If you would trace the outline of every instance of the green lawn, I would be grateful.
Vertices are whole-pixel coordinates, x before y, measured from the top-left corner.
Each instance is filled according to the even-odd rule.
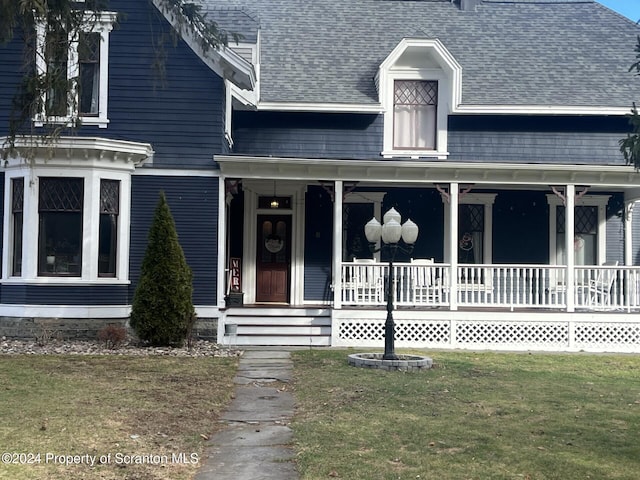
[[[439,480],[538,479],[620,479],[637,480],[640,476],[640,356],[482,353],[468,352],[428,352],[436,364],[432,370],[414,373],[386,372],[347,366],[347,350],[315,350],[294,352],[297,411],[293,426],[301,479],[435,479]]]
[[[101,357],[26,355],[14,356],[0,354],[0,452],[10,453],[0,464],[0,479],[20,480],[25,479],[191,479],[199,466],[205,446],[205,439],[214,430],[218,416],[229,403],[234,389],[233,380],[237,364],[237,358],[214,358],[106,356]],[[65,466],[66,459],[52,455],[79,455]],[[98,461],[92,466],[87,464],[92,457]],[[102,464],[97,463],[101,457],[109,461]]]

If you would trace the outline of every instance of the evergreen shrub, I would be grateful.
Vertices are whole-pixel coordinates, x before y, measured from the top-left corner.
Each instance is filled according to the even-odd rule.
[[[196,316],[192,301],[192,272],[186,261],[177,233],[172,215],[164,193],[160,191],[160,196],[148,236],[148,242],[141,268],[141,274],[133,299],[130,324],[142,342],[155,346],[182,346]]]

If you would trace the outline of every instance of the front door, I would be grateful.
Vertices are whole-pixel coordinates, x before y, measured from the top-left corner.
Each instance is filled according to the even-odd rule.
[[[285,215],[258,215],[256,276],[257,280],[256,297],[256,302],[276,302],[289,303],[289,292],[291,265],[291,216]]]

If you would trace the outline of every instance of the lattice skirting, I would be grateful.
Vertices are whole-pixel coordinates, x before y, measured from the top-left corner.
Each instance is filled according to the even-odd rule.
[[[503,320],[452,318],[396,318],[395,345],[400,348],[449,348],[489,350],[542,351],[576,351],[640,353],[640,319],[617,321],[597,321],[581,319],[579,315],[566,315],[566,319],[555,318],[534,320],[512,319]],[[348,313],[341,312],[334,316],[332,327],[332,346],[371,347],[384,348],[384,316],[355,314],[350,317]]]

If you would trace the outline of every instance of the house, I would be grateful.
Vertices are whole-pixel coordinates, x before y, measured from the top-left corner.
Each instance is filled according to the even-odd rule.
[[[165,85],[158,88],[152,70],[155,40],[178,24],[179,19],[147,1],[110,0],[109,11],[100,15],[99,87],[77,132],[37,149],[33,162],[10,158],[3,171],[2,279],[0,283],[0,333],[22,334],[48,320],[58,328],[85,329],[127,319],[158,191],[165,191],[194,280],[194,299],[202,335],[214,330],[221,344],[382,346],[389,253],[371,253],[363,226],[393,208],[421,229],[411,254],[400,252],[394,257],[396,346],[542,350],[640,352],[640,207],[640,174],[624,162],[617,143],[630,132],[626,115],[638,97],[638,81],[629,70],[640,27],[592,0],[321,0],[305,3],[295,0],[204,0],[207,17],[242,37],[221,50],[204,50],[194,35],[184,33],[175,48],[166,46]],[[1,48],[0,89],[0,129],[4,129],[20,71],[21,46],[16,41]],[[32,121],[33,132],[55,119],[37,114]],[[117,29],[111,29],[115,13],[125,14]]]

